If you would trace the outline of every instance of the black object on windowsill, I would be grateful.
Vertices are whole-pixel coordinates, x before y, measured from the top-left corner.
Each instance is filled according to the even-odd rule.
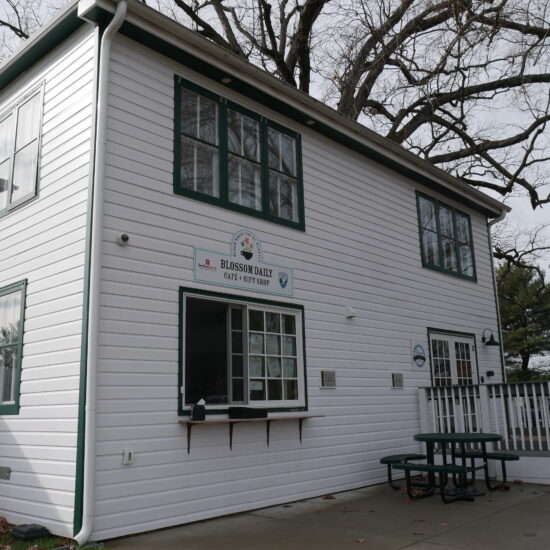
[[[194,421],[204,421],[205,419],[205,406],[201,404],[195,404],[192,408],[191,420]]]
[[[237,407],[229,407],[229,419],[246,419],[263,418],[267,418],[267,414],[268,410],[265,408],[238,407]]]

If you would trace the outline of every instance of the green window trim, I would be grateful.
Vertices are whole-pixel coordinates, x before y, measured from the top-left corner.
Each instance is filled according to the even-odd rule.
[[[185,384],[185,351],[184,319],[186,314],[185,302],[187,298],[217,299],[227,303],[244,304],[258,304],[258,306],[292,310],[299,312],[301,319],[301,334],[302,346],[301,350],[302,360],[302,371],[301,376],[303,387],[303,403],[294,405],[286,402],[280,406],[267,405],[267,411],[272,412],[302,412],[308,410],[308,398],[306,358],[305,323],[304,307],[301,305],[250,297],[203,290],[187,287],[179,287],[179,303],[178,356],[179,367],[178,372],[178,416],[187,416],[191,415],[191,405],[185,403],[185,394],[182,390]],[[207,405],[207,415],[219,415],[228,414],[230,406],[262,407],[261,401],[254,401],[247,404],[241,403],[214,405],[216,404]]]
[[[18,337],[16,341],[4,345],[0,345],[0,352],[6,348],[16,348],[13,370],[13,399],[8,403],[4,403],[0,402],[0,415],[18,415],[20,407],[19,402],[20,396],[21,367],[23,352],[23,342],[26,294],[27,280],[23,280],[4,287],[0,288],[0,298],[10,294],[21,293],[21,299],[19,320],[18,329]],[[3,376],[1,371],[0,375]]]
[[[423,267],[434,270],[467,280],[477,282],[476,267],[473,236],[470,216],[466,213],[421,192],[416,192],[417,211],[421,258]],[[449,210],[452,217],[453,237],[447,239],[455,244],[453,244],[458,269],[454,270],[443,266],[444,258],[443,243],[444,237],[441,229],[440,214],[441,209]],[[437,262],[430,262],[426,257],[424,245],[424,235],[425,231],[429,231],[433,233],[437,236],[437,249],[438,255]],[[421,209],[421,201],[423,200],[432,204],[435,212],[435,220],[436,228],[433,230],[424,229],[422,222]],[[457,229],[457,217],[462,217],[467,221],[469,242],[463,242],[459,241]],[[468,248],[471,254],[471,264],[472,276],[464,272],[463,261],[460,252],[460,246]]]
[[[201,201],[302,231],[305,231],[305,224],[301,146],[301,135],[204,88],[176,75],[175,79],[174,140],[174,157],[173,188],[175,194]],[[203,144],[217,148],[219,156],[218,173],[218,197],[186,188],[181,183],[182,137],[191,138],[200,143],[202,139],[184,134],[181,127],[181,92],[182,88],[213,101],[218,106],[217,119],[217,144],[207,143]],[[239,156],[228,151],[228,109],[259,122],[259,158],[256,162],[260,170],[261,208],[258,210],[229,201],[229,156]],[[269,180],[270,172],[275,172],[280,175],[287,176],[296,181],[296,221],[270,214],[269,195]],[[296,176],[290,176],[282,172],[279,173],[269,165],[268,148],[268,133],[270,129],[293,138],[295,143]],[[244,156],[239,159],[247,160]]]
[[[35,198],[38,193],[38,177],[40,166],[41,150],[44,83],[34,88],[3,111],[0,111],[0,218]],[[24,124],[19,124],[19,115],[23,107],[30,105],[32,101],[36,101],[35,118],[30,125],[31,134],[26,136],[27,140],[19,144],[20,134],[28,134],[29,127],[21,128]],[[13,184],[18,170],[24,177],[21,182],[29,188],[26,193],[13,197],[18,188]],[[30,152],[32,156],[19,164],[17,160]],[[3,132],[7,133],[7,139],[2,143]],[[2,150],[3,143],[7,150]],[[28,173],[24,174],[26,168]],[[5,196],[1,197],[4,191]]]

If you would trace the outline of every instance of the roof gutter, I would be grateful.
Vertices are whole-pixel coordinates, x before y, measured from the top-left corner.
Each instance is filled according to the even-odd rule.
[[[103,220],[104,185],[109,76],[111,47],[113,38],[124,21],[127,10],[126,0],[121,0],[117,6],[115,14],[104,33],[101,42],[97,102],[97,124],[95,144],[94,179],[93,184],[91,246],[88,342],[86,385],[85,430],[84,447],[83,510],[82,526],[79,532],[74,538],[80,546],[88,541],[93,529],[95,490],[96,417],[97,377],[98,368],[100,289],[102,232]]]
[[[290,85],[273,77],[227,49],[221,47],[137,0],[128,0],[128,14],[120,33],[137,41],[145,35],[153,38],[160,53],[177,60],[171,49],[178,49],[189,54],[195,62],[199,60],[210,68],[210,78],[223,83],[227,87],[245,95],[276,110],[293,112],[290,116],[299,122],[351,149],[364,154],[402,174],[430,187],[430,182],[435,182],[442,192],[452,197],[463,197],[492,219],[511,209],[500,202],[373,131]],[[89,20],[102,21],[106,15],[114,11],[117,0],[81,0],[81,4],[88,5],[86,16]],[[190,68],[199,71],[193,62],[179,61]],[[262,100],[262,96],[270,100]]]

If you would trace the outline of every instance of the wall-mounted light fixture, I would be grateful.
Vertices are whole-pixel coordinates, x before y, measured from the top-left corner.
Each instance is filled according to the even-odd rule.
[[[499,342],[495,340],[493,333],[491,329],[484,329],[482,335],[481,341],[487,346],[499,346],[500,344]],[[490,336],[487,338],[485,335],[486,332],[490,332]]]

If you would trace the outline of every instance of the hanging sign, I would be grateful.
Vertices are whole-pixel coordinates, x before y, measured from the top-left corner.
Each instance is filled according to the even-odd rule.
[[[273,294],[293,296],[293,269],[269,264],[263,262],[263,254],[260,241],[251,231],[242,229],[234,234],[230,243],[230,254],[226,254],[198,248],[194,248],[194,280],[219,285],[239,288]]]

